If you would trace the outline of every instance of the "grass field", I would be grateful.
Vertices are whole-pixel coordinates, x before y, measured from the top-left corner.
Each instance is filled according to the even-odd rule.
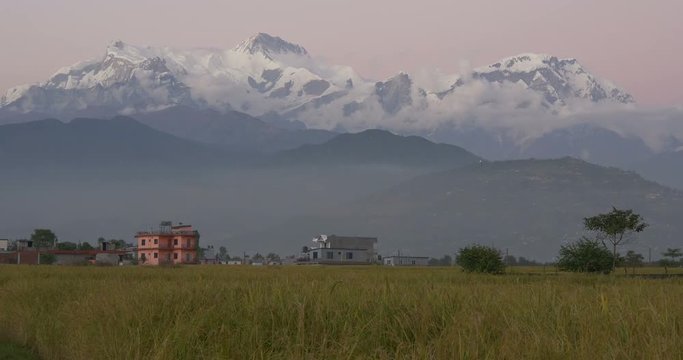
[[[0,266],[0,343],[20,345],[45,359],[351,359],[363,358],[390,359],[683,359],[683,278],[653,279],[623,276],[575,275],[524,271],[516,268],[511,275],[493,276],[464,274],[455,268],[322,267],[272,267],[194,266],[177,268],[17,266]]]

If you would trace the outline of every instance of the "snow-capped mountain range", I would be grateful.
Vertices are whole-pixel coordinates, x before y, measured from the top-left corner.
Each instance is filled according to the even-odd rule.
[[[112,114],[131,114],[153,111],[179,105],[223,111],[235,110],[259,117],[274,117],[301,121],[311,128],[354,130],[372,127],[410,128],[417,117],[444,119],[478,108],[503,110],[530,109],[554,113],[570,112],[587,104],[630,104],[634,99],[623,90],[590,74],[574,59],[562,59],[549,55],[527,54],[511,57],[464,74],[456,74],[440,78],[441,85],[401,73],[383,81],[374,81],[362,78],[351,67],[328,65],[312,57],[305,48],[271,35],[260,33],[227,50],[207,49],[178,50],[169,48],[141,47],[117,41],[109,45],[103,58],[82,62],[59,70],[48,80],[39,84],[20,86],[9,90],[0,100],[0,109],[15,113],[73,114],[94,109]]]

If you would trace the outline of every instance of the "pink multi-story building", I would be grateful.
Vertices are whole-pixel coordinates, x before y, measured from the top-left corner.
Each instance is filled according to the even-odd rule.
[[[181,224],[174,226],[169,222],[162,222],[158,231],[139,232],[136,234],[138,259],[139,263],[145,265],[176,264],[194,264],[198,263],[198,257],[197,250],[199,246],[198,242],[200,237],[198,231],[194,230],[191,225],[185,225]]]

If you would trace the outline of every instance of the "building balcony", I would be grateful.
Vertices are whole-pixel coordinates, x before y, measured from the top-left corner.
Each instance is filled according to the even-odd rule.
[[[185,251],[196,250],[196,246],[192,245],[193,246],[188,246],[185,244],[171,245],[173,244],[145,244],[147,245],[142,245],[138,246],[138,250],[183,250]]]

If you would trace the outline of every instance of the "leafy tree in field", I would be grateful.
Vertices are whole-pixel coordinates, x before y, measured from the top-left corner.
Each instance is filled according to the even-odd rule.
[[[88,242],[82,242],[80,245],[80,250],[92,250],[95,248]]]
[[[614,256],[603,243],[585,237],[578,241],[561,247],[557,264],[560,270],[576,272],[597,272],[608,273],[612,271],[615,263]]]
[[[609,242],[612,246],[612,269],[616,268],[618,258],[617,253],[617,247],[630,239],[631,235],[641,232],[648,226],[640,215],[635,213],[631,210],[620,210],[614,207],[611,212],[604,214],[599,214],[595,216],[584,219],[584,225],[585,229],[596,232],[599,240]]]
[[[221,246],[219,249],[219,253],[218,256],[221,261],[226,261],[230,259],[229,255],[225,246]]]
[[[252,258],[253,261],[258,262],[262,262],[264,259],[263,255],[257,252]]]
[[[460,249],[456,258],[456,262],[467,272],[473,272],[497,274],[503,273],[505,266],[500,251],[492,247],[477,245],[472,245],[461,249]]]
[[[113,245],[113,249],[122,249],[127,247],[129,245],[124,241],[126,240],[118,239],[113,239],[107,240],[103,237],[99,237],[97,240],[98,246],[101,249],[103,243],[107,242],[108,243],[112,245]]]
[[[128,245],[125,240],[119,239],[113,239],[109,242],[113,244],[115,249],[122,249],[127,247]]]
[[[48,229],[35,229],[31,235],[30,239],[33,243],[33,247],[37,249],[39,256],[38,263],[43,264],[42,260],[48,261],[50,264],[50,256],[45,257],[40,253],[41,249],[47,249],[54,248],[57,241],[57,237],[52,230]],[[52,256],[52,261],[54,261],[54,256]]]
[[[668,273],[668,267],[675,266],[677,262],[677,259],[683,256],[683,254],[679,248],[667,248],[666,252],[662,254],[665,258],[664,257],[661,261],[660,259],[660,263],[665,269],[665,273],[669,274]]]
[[[270,253],[266,255],[266,259],[269,261],[278,262],[280,261],[280,257],[278,254],[272,253]]]
[[[54,254],[48,253],[41,253],[39,256],[39,262],[40,264],[49,265],[53,264],[56,260],[56,258]]]
[[[630,250],[626,253],[624,261],[625,265],[632,268],[632,273],[636,274],[635,273],[635,269],[636,267],[640,267],[643,265],[644,257],[642,254],[637,253],[632,250]]]
[[[78,244],[71,242],[61,242],[57,243],[57,249],[60,250],[77,250],[78,248]]]
[[[53,248],[57,240],[57,236],[49,229],[35,229],[30,238],[33,243],[33,246],[39,250],[42,248]]]

